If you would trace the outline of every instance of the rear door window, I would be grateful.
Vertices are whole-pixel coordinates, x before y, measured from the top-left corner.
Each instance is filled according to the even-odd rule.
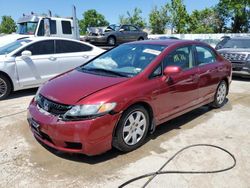
[[[216,56],[212,50],[206,47],[198,46],[196,46],[196,54],[197,64],[200,66],[211,63],[214,63],[216,60]]]
[[[91,51],[92,49],[92,47],[84,44],[82,44],[78,42],[69,41],[65,40],[56,40],[56,53],[69,53],[80,52]]]
[[[63,34],[72,34],[72,30],[70,21],[61,21]]]

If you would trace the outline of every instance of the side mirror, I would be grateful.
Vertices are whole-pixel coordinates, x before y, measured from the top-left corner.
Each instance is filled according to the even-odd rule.
[[[32,52],[27,50],[26,50],[22,52],[21,55],[22,58],[27,58],[31,56],[32,54]]]
[[[164,81],[165,80],[167,83],[171,78],[171,77],[176,75],[182,72],[182,69],[178,66],[169,66],[165,68],[163,73],[165,77]]]
[[[122,29],[119,29],[120,32],[124,32],[126,30]]]

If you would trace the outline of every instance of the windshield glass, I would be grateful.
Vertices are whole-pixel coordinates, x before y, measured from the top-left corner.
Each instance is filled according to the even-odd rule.
[[[17,33],[20,34],[30,35],[34,35],[38,24],[37,22],[26,22],[18,24],[18,28]]]
[[[120,77],[122,75],[128,77],[132,77],[138,74],[144,70],[167,46],[160,45],[142,44],[125,44],[113,49],[93,60],[89,63],[80,67],[81,72],[82,71],[88,71],[95,72],[94,74],[102,72],[107,72],[111,73],[112,72],[116,74],[116,77],[119,73]]]
[[[118,31],[120,27],[120,26],[113,24],[111,26],[110,24],[107,28],[107,29],[111,29],[115,31]]]
[[[224,48],[250,48],[250,39],[230,39],[232,40],[228,40],[223,47]]]
[[[0,55],[8,54],[22,46],[32,41],[27,39],[21,39],[23,40],[18,40],[14,42],[8,44],[2,47],[0,47]]]

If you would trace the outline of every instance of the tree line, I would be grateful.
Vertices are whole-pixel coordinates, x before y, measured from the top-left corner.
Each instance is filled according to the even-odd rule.
[[[154,6],[149,14],[148,23],[141,17],[142,11],[140,8],[136,8],[130,12],[128,11],[123,15],[119,15],[119,24],[132,24],[141,28],[150,27],[152,34],[164,34],[167,28],[171,30],[172,33],[246,33],[250,31],[250,0],[219,0],[219,3],[212,7],[201,10],[195,10],[190,14],[187,13],[186,7],[182,0],[172,0],[161,7]],[[96,27],[107,26],[109,23],[102,14],[98,13],[95,9],[85,11],[82,15],[82,19],[79,21],[80,33],[85,34],[88,27]],[[16,28],[14,20],[9,16],[2,16],[2,21],[0,25],[0,33],[9,33],[14,32]]]

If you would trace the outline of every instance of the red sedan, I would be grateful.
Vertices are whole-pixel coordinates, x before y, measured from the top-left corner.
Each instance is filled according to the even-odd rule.
[[[58,150],[68,152],[83,153],[87,155],[97,155],[109,150],[113,147],[126,152],[136,149],[143,144],[148,133],[153,131],[157,125],[204,105],[209,104],[216,108],[222,107],[226,100],[231,80],[231,64],[220,56],[214,49],[203,43],[195,41],[170,40],[162,41],[142,41],[124,44],[104,53],[88,62],[88,63],[54,78],[41,87],[32,101],[28,109],[28,120],[34,136],[43,143]]]

